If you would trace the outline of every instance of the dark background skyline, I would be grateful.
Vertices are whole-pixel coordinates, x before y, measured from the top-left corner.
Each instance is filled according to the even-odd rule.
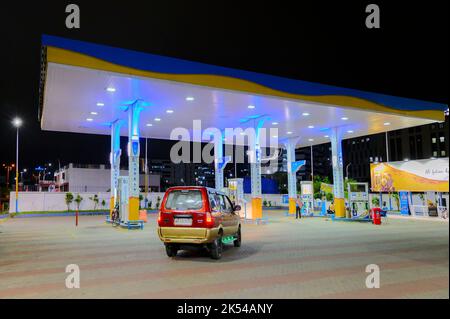
[[[41,131],[37,119],[41,34],[49,34],[218,65],[345,87],[448,104],[448,1],[430,1],[425,5],[413,5],[408,1],[375,1],[381,7],[381,30],[370,30],[365,27],[365,7],[370,1],[348,2],[310,2],[291,7],[290,2],[271,4],[256,2],[252,6],[244,7],[239,3],[221,2],[186,2],[162,1],[158,3],[130,2],[74,1],[81,9],[81,29],[66,29],[65,24],[67,1],[40,1],[40,3],[0,4],[2,76],[0,82],[0,163],[15,161],[15,131],[10,122],[17,114],[23,118],[20,148],[22,167],[29,167],[49,162],[106,163],[109,152],[109,137]],[[170,147],[169,143],[152,140],[149,144],[149,157],[154,158],[166,158]],[[95,153],[87,151],[95,148]]]

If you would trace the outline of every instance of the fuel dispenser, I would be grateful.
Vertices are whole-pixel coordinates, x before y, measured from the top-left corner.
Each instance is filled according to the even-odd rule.
[[[117,203],[119,203],[119,213],[120,223],[127,223],[129,219],[128,216],[130,215],[128,214],[129,208],[129,177],[127,176],[119,176],[118,178],[117,199]]]
[[[368,188],[368,183],[348,183],[348,204],[349,204],[347,212],[347,218],[358,219],[370,219],[369,197]]]
[[[313,216],[314,212],[314,193],[313,182],[311,181],[301,181],[300,185],[301,189],[301,199],[303,203],[302,211],[302,215],[307,216]]]
[[[244,196],[244,192],[243,179],[241,178],[236,178],[232,179],[228,179],[228,194],[230,199],[234,204],[235,205],[239,205],[241,206],[241,210],[239,213],[242,218],[246,218],[247,214],[246,203]]]

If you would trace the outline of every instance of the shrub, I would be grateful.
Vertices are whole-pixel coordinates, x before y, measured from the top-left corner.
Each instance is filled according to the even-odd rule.
[[[81,194],[77,194],[76,198],[74,200],[77,206],[77,210],[79,210],[81,202],[83,201],[83,197],[81,196],[79,195]]]
[[[70,210],[70,206],[74,199],[74,197],[72,193],[68,192],[67,192],[65,196],[65,202],[67,206],[68,210],[69,212]]]
[[[94,202],[94,210],[96,210],[99,202],[99,198],[97,194],[96,194],[92,197],[90,197],[88,198]]]

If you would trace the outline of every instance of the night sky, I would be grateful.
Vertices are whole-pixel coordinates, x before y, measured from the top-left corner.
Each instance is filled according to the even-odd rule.
[[[43,33],[229,67],[242,69],[327,84],[438,102],[448,104],[448,28],[448,1],[428,1],[415,6],[411,1],[374,1],[381,7],[381,30],[367,29],[364,22],[366,17],[365,7],[370,1],[313,1],[293,7],[276,1],[272,4],[259,1],[248,7],[242,7],[241,2],[221,1],[119,1],[59,1],[19,2],[12,5],[0,4],[1,61],[0,94],[0,163],[15,161],[15,131],[9,122],[18,114],[25,122],[21,130],[21,167],[29,167],[47,162],[106,163],[109,152],[109,137],[77,134],[58,133],[41,131],[37,120],[40,61],[40,38]],[[79,4],[81,11],[81,29],[65,29],[65,6],[70,3]],[[170,145],[160,141],[150,141],[151,158],[168,158]]]

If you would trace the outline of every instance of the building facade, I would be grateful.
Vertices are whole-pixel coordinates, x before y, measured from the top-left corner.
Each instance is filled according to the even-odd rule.
[[[343,141],[344,176],[362,182],[366,182],[370,183],[370,164],[378,162],[412,160],[448,157],[449,151],[449,121],[447,115],[445,122],[435,123],[377,134],[347,139]],[[332,181],[331,152],[331,143],[326,143],[310,147],[304,147],[296,149],[296,160],[306,160],[306,164],[297,174],[298,180],[311,180],[311,174],[318,175],[323,177],[327,176]],[[311,149],[313,152],[313,170],[311,170]]]
[[[110,180],[110,168],[106,165],[82,165],[72,163],[55,172],[55,181],[54,181],[56,190],[68,192],[109,192],[111,183]],[[148,174],[148,184],[150,189],[156,191],[160,190],[160,175],[154,174]],[[140,179],[139,184],[141,189],[144,189],[145,179],[145,175],[140,173]],[[120,176],[128,176],[128,170],[120,170]]]

